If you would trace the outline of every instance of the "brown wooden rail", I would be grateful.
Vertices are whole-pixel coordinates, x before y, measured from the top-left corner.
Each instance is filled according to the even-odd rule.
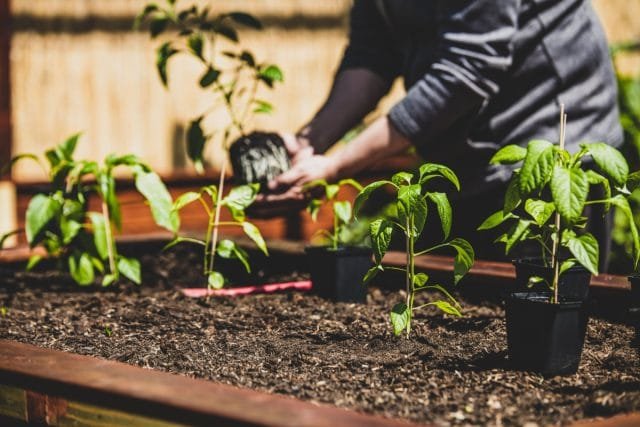
[[[361,414],[329,406],[312,404],[284,396],[249,390],[197,379],[145,369],[116,362],[36,347],[11,341],[0,340],[0,416],[36,424],[63,425],[78,421],[82,424],[149,425],[185,424],[190,425],[257,426],[389,426],[407,426],[412,424],[404,422]]]

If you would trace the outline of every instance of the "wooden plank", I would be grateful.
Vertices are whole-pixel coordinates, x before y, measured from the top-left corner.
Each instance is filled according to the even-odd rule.
[[[640,426],[640,412],[634,412],[632,413],[617,415],[609,418],[594,420],[592,419],[582,420],[570,425],[573,427],[636,427]]]
[[[116,362],[51,350],[6,340],[0,340],[0,384],[28,389],[38,393],[62,397],[69,400],[172,422],[203,425],[248,426],[321,426],[332,427],[336,425],[355,426],[406,426],[410,423],[365,415],[333,407],[317,405],[279,395],[274,395],[156,371],[149,370]]]

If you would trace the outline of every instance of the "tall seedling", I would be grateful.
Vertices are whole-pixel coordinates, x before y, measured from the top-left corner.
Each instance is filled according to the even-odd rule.
[[[45,152],[48,169],[37,155],[23,154],[12,159],[11,165],[23,159],[32,159],[42,165],[50,180],[50,192],[38,194],[32,198],[26,211],[25,228],[27,241],[31,247],[42,246],[50,256],[57,258],[61,269],[67,270],[79,285],[88,285],[94,282],[96,274],[103,274],[102,285],[107,286],[123,275],[137,284],[141,282],[139,260],[120,255],[116,248],[113,230],[121,228],[122,222],[120,204],[116,196],[116,181],[113,173],[116,168],[127,166],[134,176],[136,188],[146,199],[157,224],[173,232],[179,228],[179,217],[171,213],[172,199],[162,181],[150,168],[134,155],[108,155],[101,164],[94,161],[74,159],[74,153],[80,135],[74,135],[61,144]],[[97,195],[102,203],[100,212],[88,211],[88,198],[92,193]],[[35,255],[30,258],[27,268],[31,269],[41,261],[41,256]]]
[[[214,104],[190,123],[187,132],[187,152],[198,173],[204,173],[204,151],[206,144],[213,135],[204,131],[203,124],[206,117],[221,108],[226,112],[228,120],[222,129],[215,131],[221,136],[223,149],[228,150],[231,142],[239,136],[246,136],[249,122],[254,114],[270,114],[274,108],[267,101],[257,98],[260,85],[272,89],[277,82],[283,82],[283,74],[279,67],[273,64],[258,62],[250,51],[239,46],[238,25],[258,30],[262,28],[261,22],[251,15],[243,12],[212,14],[209,8],[194,5],[178,10],[175,0],[167,0],[163,8],[156,3],[149,3],[137,17],[134,26],[138,27],[145,20],[149,20],[149,31],[152,38],[167,34],[165,41],[158,47],[156,64],[159,77],[164,86],[168,86],[168,61],[177,54],[185,54],[195,59],[203,67],[198,83],[201,88],[212,95]],[[222,162],[218,185],[203,187],[199,193],[187,193],[175,202],[173,212],[178,211],[188,203],[199,200],[209,216],[207,237],[199,243],[205,244],[204,272],[208,277],[209,286],[216,288],[223,285],[222,275],[214,271],[215,255],[239,258],[247,268],[246,254],[228,240],[218,241],[219,226],[241,225],[248,236],[266,253],[263,240],[257,228],[244,220],[244,211],[254,200],[258,190],[255,185],[236,187],[224,198],[224,179],[226,175],[227,161],[226,155]],[[230,208],[234,221],[230,223],[221,223],[220,216],[222,206]],[[186,240],[177,237],[172,244]],[[172,28],[176,31],[167,35]]]
[[[415,257],[438,249],[449,247],[455,249],[454,268],[454,284],[458,283],[471,267],[474,260],[474,251],[470,244],[460,237],[448,240],[452,223],[452,210],[446,193],[429,191],[425,188],[430,181],[437,178],[444,178],[454,185],[458,191],[460,187],[457,176],[447,167],[437,164],[426,163],[420,167],[418,176],[407,172],[400,172],[394,175],[391,180],[377,181],[365,187],[356,198],[354,208],[356,215],[372,192],[384,186],[391,187],[396,193],[396,214],[374,220],[370,225],[370,232],[376,265],[365,275],[364,282],[368,282],[380,271],[397,269],[404,272],[406,280],[406,301],[395,305],[391,310],[390,317],[395,335],[400,335],[404,330],[408,338],[411,331],[411,324],[414,310],[431,305],[435,306],[445,313],[460,316],[460,305],[455,299],[442,285],[430,283],[427,274],[415,272]],[[444,238],[442,243],[420,251],[415,247],[416,241],[422,234],[427,219],[429,203],[434,205],[439,215]],[[383,266],[382,260],[390,244],[393,233],[399,230],[404,236],[406,247],[406,268],[400,269],[395,267]],[[443,295],[444,299],[430,302],[414,308],[416,293],[429,290],[436,291]]]
[[[513,247],[525,241],[535,241],[539,246],[544,264],[553,268],[554,274],[551,283],[547,283],[552,292],[552,303],[558,303],[558,278],[570,268],[579,263],[593,274],[598,274],[599,250],[598,242],[592,234],[584,231],[587,219],[584,215],[585,206],[603,204],[606,210],[615,205],[629,220],[636,266],[640,255],[640,242],[628,200],[629,192],[639,186],[640,178],[637,173],[630,175],[626,160],[618,150],[604,143],[581,144],[579,152],[572,154],[564,149],[566,118],[563,111],[561,120],[560,141],[559,146],[544,140],[531,140],[525,148],[515,145],[508,145],[499,150],[490,161],[494,164],[513,165],[522,162],[522,166],[514,170],[506,192],[504,208],[493,214],[480,225],[479,230],[491,229],[504,224],[511,224],[509,229],[496,240],[505,244],[505,253],[509,253]],[[604,198],[600,200],[588,200],[590,186],[602,186]],[[583,160],[590,156],[597,169],[584,168]],[[530,284],[546,281],[542,277],[531,277]],[[570,255],[564,256],[563,251]]]

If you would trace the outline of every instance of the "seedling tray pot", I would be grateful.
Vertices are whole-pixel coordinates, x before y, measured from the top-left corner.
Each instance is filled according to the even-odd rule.
[[[513,367],[520,370],[535,371],[547,376],[564,375],[574,374],[578,369],[582,352],[588,319],[585,301],[577,299],[561,298],[558,304],[549,303],[551,294],[534,292],[519,292],[510,294],[506,299],[505,303],[508,349],[509,359]]]
[[[230,150],[230,157],[234,173],[234,178],[238,184],[261,183],[261,189],[264,190],[267,182],[289,169],[291,165],[287,150],[283,140],[278,134],[272,133],[254,132],[247,136],[242,136],[231,145]]]
[[[542,277],[550,283],[553,281],[554,271],[552,267],[544,266],[541,258],[522,258],[513,261],[516,271],[516,278],[511,289],[507,293],[520,292],[548,292],[548,287],[546,283],[537,283],[532,288],[528,287],[529,277],[536,276]],[[578,299],[583,301],[587,299],[589,294],[589,287],[591,279],[591,274],[587,269],[580,265],[576,265],[560,275],[559,282],[558,293],[561,298]]]
[[[336,249],[325,246],[310,246],[305,248],[308,261],[312,284],[312,292],[324,298],[338,302],[345,302],[366,303],[367,287],[363,283],[363,279],[368,270],[373,266],[371,249],[363,247],[340,247]]]

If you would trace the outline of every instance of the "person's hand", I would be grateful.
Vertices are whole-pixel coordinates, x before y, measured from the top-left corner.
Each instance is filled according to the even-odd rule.
[[[308,157],[312,156],[314,151],[312,146],[309,144],[308,140],[302,137],[289,133],[282,133],[280,135],[284,143],[287,150],[293,166],[294,165],[299,162]]]

